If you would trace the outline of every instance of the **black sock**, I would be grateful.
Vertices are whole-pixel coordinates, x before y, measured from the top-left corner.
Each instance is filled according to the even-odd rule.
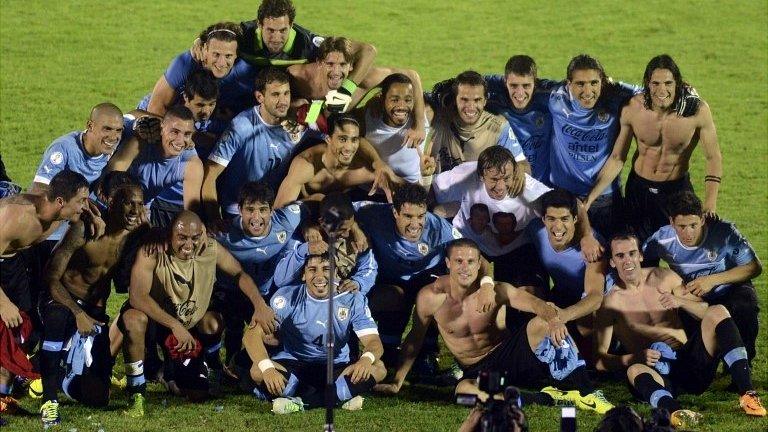
[[[40,366],[43,389],[43,399],[47,401],[50,400],[56,400],[61,382],[62,376],[60,365],[62,351],[49,351],[44,349],[40,351]]]
[[[750,370],[747,353],[737,327],[733,319],[729,317],[721,321],[715,328],[715,334],[718,344],[718,349],[728,367],[732,380],[740,395],[753,389]]]
[[[546,393],[538,392],[529,392],[520,390],[519,392],[521,403],[521,407],[533,404],[541,405],[550,406],[554,405],[554,401],[552,397]]]
[[[385,345],[394,345],[399,346],[402,335],[407,325],[409,317],[407,313],[400,311],[380,311],[375,314],[374,317],[378,325],[380,337]]]
[[[566,381],[568,383],[570,383],[573,388],[579,391],[582,396],[590,394],[594,391],[594,387],[589,377],[585,366],[580,366],[575,369],[567,376]]]
[[[680,405],[678,401],[674,399],[669,391],[663,386],[654,380],[650,373],[642,373],[637,376],[634,381],[633,386],[646,402],[647,401],[655,408],[662,408],[666,409],[671,413],[680,409]]]
[[[222,370],[222,365],[220,357],[220,349],[222,345],[221,334],[211,335],[200,334],[199,339],[202,345],[204,354],[204,358],[209,368],[216,370]]]

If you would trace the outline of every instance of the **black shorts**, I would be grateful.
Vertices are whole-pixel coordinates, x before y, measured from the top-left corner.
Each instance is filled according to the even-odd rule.
[[[463,379],[476,379],[482,370],[503,371],[507,372],[507,384],[530,388],[537,388],[551,379],[548,365],[539,360],[530,347],[527,334],[527,325],[523,325],[514,330],[497,346],[481,360],[473,365],[465,366],[460,366],[464,373]]]
[[[600,234],[606,239],[610,239],[613,233],[620,229],[623,222],[623,198],[619,190],[611,194],[600,195],[592,204],[588,211],[588,215],[592,228]],[[583,201],[585,197],[580,197]]]
[[[152,227],[160,227],[164,228],[169,227],[176,216],[179,213],[184,209],[183,206],[165,201],[160,199],[155,199],[150,206],[150,223]]]
[[[529,243],[523,245],[512,251],[504,255],[493,257],[487,257],[489,261],[494,264],[493,274],[496,281],[506,282],[518,287],[523,286],[533,286],[546,290],[548,287],[548,276],[546,271],[533,244]]]
[[[689,338],[687,343],[676,352],[677,356],[670,369],[670,373],[665,377],[665,382],[675,395],[682,394],[701,394],[708,389],[715,377],[718,365],[718,361],[707,353],[699,328],[688,333]]]
[[[302,386],[310,386],[316,389],[323,389],[326,385],[326,365],[325,361],[317,362],[309,362],[297,360],[281,359],[275,359],[274,361],[285,367],[288,373],[296,376]],[[349,363],[335,363],[333,375],[334,380],[340,376]]]
[[[669,217],[666,209],[668,197],[680,191],[694,191],[688,173],[679,179],[665,182],[658,182],[650,181],[641,177],[631,170],[628,176],[625,191],[625,221],[636,233],[641,244],[661,227],[669,224]]]
[[[32,308],[33,303],[32,300],[28,256],[23,250],[10,257],[0,258],[0,284],[5,294],[9,299],[20,311],[29,312]]]
[[[241,290],[228,288],[224,289],[219,286],[216,286],[212,295],[208,311],[220,313],[229,329],[230,324],[239,323],[250,322],[254,311],[253,304],[245,295]],[[269,296],[264,300],[269,305]]]

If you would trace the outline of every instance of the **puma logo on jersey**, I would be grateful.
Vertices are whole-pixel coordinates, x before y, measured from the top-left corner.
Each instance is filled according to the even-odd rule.
[[[267,255],[267,252],[265,248],[262,248],[259,247],[255,248],[256,253],[257,252],[260,252],[264,254],[265,255]]]
[[[316,323],[320,325],[324,328],[326,328],[326,322],[324,321],[317,320]]]

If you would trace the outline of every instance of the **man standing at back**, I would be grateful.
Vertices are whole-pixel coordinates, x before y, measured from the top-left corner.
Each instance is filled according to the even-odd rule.
[[[625,206],[629,222],[642,243],[657,230],[668,223],[668,215],[665,210],[667,198],[673,193],[683,190],[693,191],[688,171],[690,158],[697,144],[701,142],[706,162],[704,213],[710,215],[715,213],[719,186],[722,174],[722,158],[718,144],[716,131],[709,105],[699,98],[694,89],[684,82],[678,66],[670,56],[664,54],[652,58],[646,68],[643,81],[643,93],[634,96],[621,112],[621,128],[613,150],[586,201],[588,207],[620,173],[628,154],[634,136],[638,147],[633,156],[632,169],[627,180]]]
[[[549,101],[549,107],[553,122],[553,133],[550,180],[554,187],[563,188],[580,197],[587,196],[597,181],[597,177],[612,151],[619,129],[619,114],[621,107],[632,95],[635,89],[610,82],[600,62],[589,55],[581,54],[571,60],[567,69],[567,82],[553,89]],[[592,202],[589,215],[595,229],[604,236],[609,236],[620,215],[621,197],[617,178],[606,191]]]
[[[514,55],[506,62],[504,75],[491,75],[485,77],[488,87],[488,102],[486,107],[489,112],[504,116],[514,132],[531,167],[531,176],[542,183],[549,185],[549,165],[552,128],[552,117],[548,108],[549,91],[544,89],[551,81],[539,80],[537,76],[537,66],[533,58],[526,55]]]

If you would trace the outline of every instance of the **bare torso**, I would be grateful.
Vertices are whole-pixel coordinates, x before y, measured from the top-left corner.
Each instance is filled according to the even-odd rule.
[[[53,221],[49,223],[42,222],[36,212],[35,201],[41,197],[28,194],[21,194],[0,200],[0,220],[5,226],[4,231],[8,236],[9,243],[0,254],[3,257],[9,257],[20,251],[43,241],[58,228],[60,221]]]
[[[478,294],[476,290],[462,299],[453,299],[450,293],[434,293],[436,301],[443,300],[433,316],[438,326],[439,331],[447,347],[461,365],[468,366],[476,363],[482,359],[503,340],[504,336],[508,334],[504,325],[506,308],[502,306],[498,306],[485,313],[478,312],[476,307]]]
[[[107,234],[94,241],[88,242],[74,252],[61,279],[62,284],[72,295],[83,300],[92,305],[103,306],[111,291],[112,278],[117,265],[121,258],[126,241],[131,233],[124,229],[114,233]]]
[[[296,99],[303,98],[309,101],[314,100],[319,100],[324,99],[329,90],[327,83],[327,77],[322,72],[315,62],[310,63],[290,66],[287,70],[293,78],[292,85],[292,99]]]
[[[631,114],[629,121],[637,143],[637,149],[633,157],[633,168],[636,173],[647,180],[660,182],[679,179],[688,171],[690,158],[699,141],[699,122],[698,114],[690,117],[680,117],[674,112],[659,113],[645,108],[642,94],[634,97],[627,108]]]
[[[308,151],[303,157],[312,164],[314,174],[311,180],[303,185],[302,190],[302,197],[306,198],[314,194],[326,194],[333,191],[342,191],[355,186],[371,183],[374,179],[374,174],[358,156],[356,155],[349,166],[340,168],[336,167],[327,167],[323,160],[323,154],[325,153],[326,145],[318,145]]]
[[[663,281],[660,273],[667,270],[654,268],[643,269],[644,282],[638,288],[623,289],[617,286],[613,291],[606,296],[603,307],[613,316],[613,324],[614,334],[626,349],[631,353],[638,352],[649,347],[651,343],[659,341],[660,330],[682,330],[682,325],[676,310],[668,310],[663,307],[659,299],[660,295],[658,290],[672,287],[662,287]],[[676,337],[666,337],[664,341],[675,349],[685,344],[686,339],[683,331],[675,332]]]

